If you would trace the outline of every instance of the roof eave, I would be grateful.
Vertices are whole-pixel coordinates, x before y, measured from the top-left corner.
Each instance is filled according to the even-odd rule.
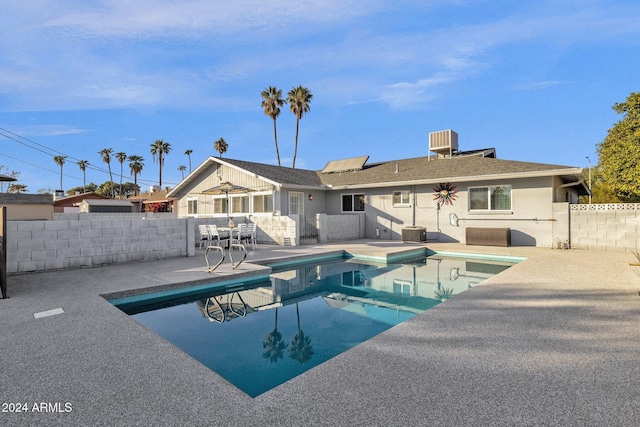
[[[578,168],[569,168],[565,169],[558,169],[543,171],[520,172],[516,173],[500,174],[491,174],[475,176],[461,176],[443,177],[435,179],[427,179],[379,182],[362,184],[328,185],[330,189],[336,190],[362,188],[394,187],[412,185],[426,185],[437,184],[443,182],[471,182],[510,179],[517,179],[541,177],[545,177],[569,175],[574,175],[578,176],[582,175],[582,169]]]
[[[213,156],[209,156],[174,188],[167,193],[167,197],[177,197],[182,188],[193,181],[201,171],[209,167],[213,163],[218,163],[242,172],[243,173],[253,176],[270,184],[277,186],[281,186],[282,184],[248,170],[239,167],[233,164],[227,162],[220,158],[217,158]]]

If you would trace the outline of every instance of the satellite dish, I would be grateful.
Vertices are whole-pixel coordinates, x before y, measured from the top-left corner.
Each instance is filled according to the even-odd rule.
[[[458,222],[459,220],[456,214],[454,213],[450,213],[449,218],[450,221],[450,225],[454,226],[458,226]]]

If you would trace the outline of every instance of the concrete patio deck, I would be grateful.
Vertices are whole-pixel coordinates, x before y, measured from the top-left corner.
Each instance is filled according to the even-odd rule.
[[[236,272],[226,265],[208,275],[200,250],[195,257],[85,269],[8,276],[9,299],[0,301],[0,411],[11,404],[27,404],[28,413],[0,412],[0,425],[142,425],[349,426],[574,425],[578,426],[637,425],[640,416],[640,278],[630,264],[636,257],[627,253],[518,247],[502,248],[429,243],[425,246],[438,252],[458,252],[524,256],[529,259],[467,291],[256,398],[250,398],[216,374],[110,305],[101,295],[144,288],[174,287],[178,283],[208,281],[234,274],[251,274],[265,268],[249,262],[343,250],[372,254],[391,254],[421,245],[396,242],[360,241],[318,246],[258,248]],[[62,307],[63,314],[34,319],[35,313]],[[48,412],[33,412],[42,403],[46,404]]]

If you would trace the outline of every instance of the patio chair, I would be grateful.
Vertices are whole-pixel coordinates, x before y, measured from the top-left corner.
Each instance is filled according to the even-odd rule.
[[[211,240],[211,235],[209,232],[207,225],[202,224],[198,226],[199,233],[200,235],[199,248],[202,249],[204,244],[205,248],[207,245],[208,247]]]
[[[240,223],[234,237],[232,237],[232,243],[237,244],[241,244],[245,246],[249,243],[251,243],[254,250],[256,247],[256,227],[255,223]]]
[[[213,245],[221,247],[227,247],[231,238],[228,234],[221,234],[218,230],[216,225],[207,225],[207,229],[210,237],[210,241],[209,245]]]
[[[256,239],[256,231],[257,233],[256,224],[254,223],[247,223],[249,224],[245,224],[245,227],[244,232],[241,232],[241,240],[243,240],[248,243],[252,243],[252,249],[256,249],[257,240]]]

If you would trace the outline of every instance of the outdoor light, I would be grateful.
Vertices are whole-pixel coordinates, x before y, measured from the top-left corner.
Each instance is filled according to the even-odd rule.
[[[308,200],[311,201],[313,200],[313,195],[311,194],[308,195]]]

